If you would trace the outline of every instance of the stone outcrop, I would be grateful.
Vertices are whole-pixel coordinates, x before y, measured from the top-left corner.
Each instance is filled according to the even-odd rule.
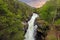
[[[36,40],[44,40],[47,35],[47,33],[45,33],[47,29],[48,31],[49,29],[49,27],[45,21],[39,18],[36,19],[34,24],[38,26],[36,33],[37,31],[37,33],[35,37]],[[24,36],[28,28],[28,24],[26,20],[23,24],[24,24],[24,29],[23,27],[24,31]],[[44,33],[44,31],[45,31],[45,32]]]

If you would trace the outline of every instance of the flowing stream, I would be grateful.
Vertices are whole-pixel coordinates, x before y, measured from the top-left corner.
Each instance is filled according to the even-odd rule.
[[[27,31],[25,35],[25,39],[23,40],[35,40],[34,35],[35,37],[37,26],[38,25],[34,25],[35,20],[38,16],[38,14],[34,13],[33,14],[31,18],[28,22],[28,27]]]

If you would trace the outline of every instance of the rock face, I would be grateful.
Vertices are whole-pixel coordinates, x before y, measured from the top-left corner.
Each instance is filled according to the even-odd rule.
[[[43,40],[42,37],[43,33],[42,33],[38,31],[37,32],[37,33],[35,37],[36,40]]]
[[[36,31],[37,34],[36,33],[35,40],[43,40],[45,36],[46,36],[47,34],[44,34],[44,32],[43,31],[44,31],[43,24],[45,24],[45,21],[38,18],[35,20],[35,23],[33,23],[38,26],[37,30]],[[24,36],[28,28],[28,23],[27,23],[29,21],[25,22],[25,26],[24,26]],[[47,30],[48,29],[48,25],[47,28],[45,30]],[[43,31],[42,31],[43,30]]]

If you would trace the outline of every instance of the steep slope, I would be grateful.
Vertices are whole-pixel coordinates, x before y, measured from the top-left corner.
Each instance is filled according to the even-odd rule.
[[[42,30],[39,32],[44,31],[47,35],[48,33],[47,38],[44,39],[49,40],[56,40],[60,39],[59,35],[60,35],[59,31],[60,33],[59,28],[60,30],[60,15],[59,17],[60,13],[60,0],[51,0],[47,2],[43,7],[36,9],[35,8],[35,12],[37,12],[40,16],[41,20],[42,18],[46,23],[47,21],[50,31],[49,32],[44,30]],[[46,28],[44,28],[46,25],[44,27],[42,26],[44,29]],[[38,21],[38,23],[39,23],[39,22]],[[56,35],[57,35],[57,36],[56,37]]]
[[[60,0],[49,0],[51,1],[47,1],[47,2],[43,7],[36,9],[37,13],[39,14],[42,19],[44,19],[44,20],[49,22],[50,20],[50,22],[54,19],[55,20],[60,19],[59,14],[60,16]],[[55,18],[53,17],[56,16]]]
[[[32,8],[24,3],[20,2],[17,1],[19,0],[0,0],[0,40],[23,40],[23,33],[22,28],[23,30],[23,26],[21,22],[29,17],[29,16],[32,12]]]

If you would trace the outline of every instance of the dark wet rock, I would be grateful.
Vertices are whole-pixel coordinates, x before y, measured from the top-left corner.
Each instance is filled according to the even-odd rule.
[[[23,28],[24,32],[24,36],[28,28],[28,22],[31,18],[32,17],[32,13],[27,17],[28,18],[21,23],[25,26]]]
[[[28,27],[28,26],[25,26],[24,29],[24,36],[27,31]]]
[[[35,39],[38,40],[44,40],[44,39],[47,35],[46,30],[48,30],[48,26],[49,27],[44,20],[43,20],[38,17],[38,19],[37,17],[34,23],[34,27],[36,24],[38,27],[36,31]],[[23,23],[24,25],[24,29],[23,27],[24,31],[24,35],[25,35],[28,28],[28,21],[31,19],[32,15],[31,15],[27,18],[29,19],[25,19],[27,20],[23,22],[25,23]],[[44,26],[45,26],[45,27],[44,28]]]
[[[28,23],[27,22],[23,22],[21,23],[25,26],[23,28],[24,34],[24,36],[28,28]]]
[[[44,34],[38,31],[37,32],[37,33],[35,36],[35,40],[43,40],[42,35]]]

